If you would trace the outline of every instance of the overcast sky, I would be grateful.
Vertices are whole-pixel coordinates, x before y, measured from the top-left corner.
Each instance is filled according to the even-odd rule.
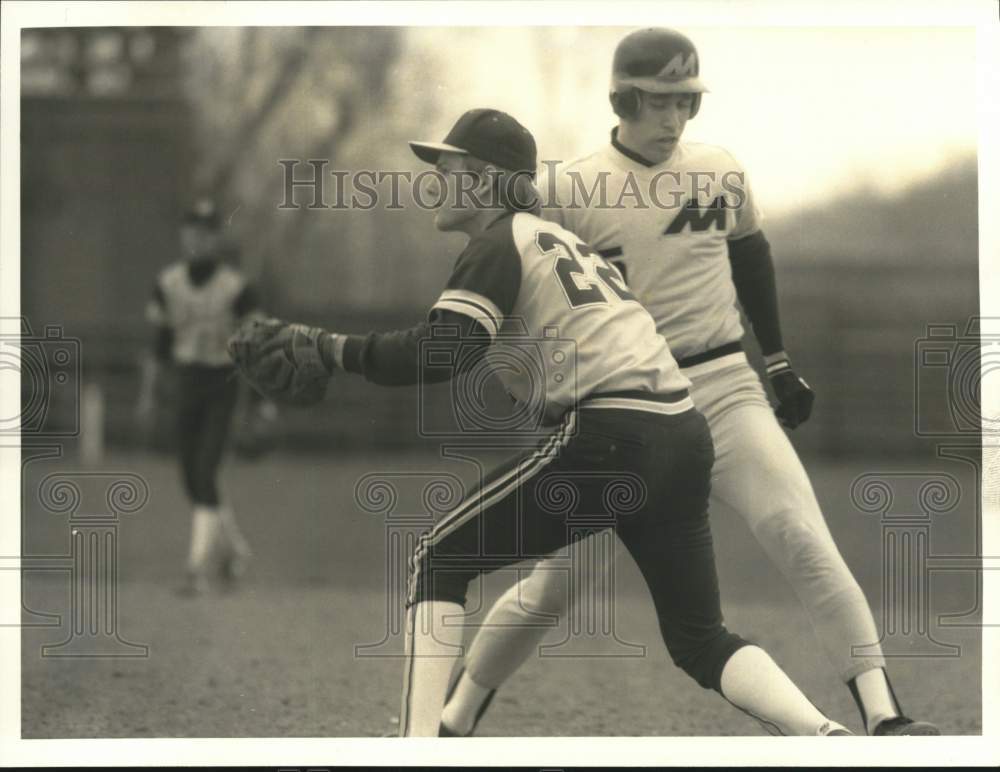
[[[775,213],[868,185],[890,192],[935,170],[956,154],[973,152],[976,145],[975,31],[967,28],[841,28],[685,28],[700,51],[703,79],[710,88],[697,118],[689,124],[684,138],[724,145],[744,164],[764,211]],[[510,111],[536,133],[542,157],[564,159],[587,152],[605,142],[615,120],[607,101],[611,56],[617,42],[630,28],[533,28],[410,29],[410,43],[424,52],[434,51],[442,63],[436,78],[415,77],[414,88],[437,88],[447,108],[436,131],[445,131],[461,111],[472,106],[493,106]]]

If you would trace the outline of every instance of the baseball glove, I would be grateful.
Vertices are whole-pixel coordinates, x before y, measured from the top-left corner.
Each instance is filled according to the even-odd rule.
[[[234,362],[248,383],[261,395],[277,402],[293,405],[314,405],[323,399],[331,373],[325,365],[320,350],[320,337],[323,333],[321,329],[287,322],[277,319],[256,317],[245,320],[228,342],[228,350]]]

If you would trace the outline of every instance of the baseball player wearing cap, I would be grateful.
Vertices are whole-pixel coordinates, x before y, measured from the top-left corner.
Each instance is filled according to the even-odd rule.
[[[178,407],[177,424],[179,457],[185,489],[193,507],[186,581],[180,591],[188,596],[202,593],[213,559],[220,556],[223,579],[233,581],[242,571],[251,551],[237,524],[231,507],[223,503],[219,494],[217,477],[227,440],[239,386],[225,344],[241,319],[255,311],[257,304],[256,292],[238,270],[220,261],[221,233],[218,214],[213,201],[201,198],[183,219],[180,236],[184,257],[160,272],[147,308],[147,319],[157,328],[153,353],[145,362],[137,410],[140,420],[147,425],[156,406],[155,389],[164,365],[171,366],[176,383]]]
[[[697,52],[689,39],[671,29],[647,29],[630,34],[619,43],[614,56],[610,101],[620,120],[607,146],[560,169],[543,187],[555,201],[542,215],[574,232],[620,269],[629,287],[651,313],[692,385],[691,397],[710,425],[716,451],[711,495],[744,517],[758,542],[796,590],[827,656],[854,696],[867,732],[877,735],[939,735],[934,725],[905,718],[892,690],[876,643],[879,637],[866,600],[831,537],[804,468],[780,425],[792,429],[809,418],[814,393],[795,371],[782,341],[771,252],[744,171],[727,151],[719,147],[680,141],[687,121],[697,114],[705,87],[700,78]],[[498,600],[473,643],[442,718],[449,733],[471,734],[497,689],[535,649],[548,628],[533,622],[539,614],[564,614],[567,600],[554,572],[543,563]],[[772,411],[760,381],[744,355],[737,299],[742,305],[762,350],[779,407]],[[626,202],[618,207],[580,203],[603,177],[610,203]],[[639,204],[626,190],[639,191],[644,198]],[[853,654],[861,646],[868,647],[865,656]]]
[[[301,380],[318,359],[326,364],[319,380],[338,369],[359,374],[376,384],[397,385],[447,380],[516,341],[540,340],[551,327],[577,346],[575,377],[567,377],[545,357],[538,364],[541,383],[529,383],[499,367],[496,373],[521,404],[541,392],[540,409],[549,431],[534,445],[483,477],[478,487],[420,538],[412,558],[407,604],[406,657],[400,733],[405,736],[437,736],[449,678],[460,649],[462,628],[443,621],[463,613],[468,585],[477,575],[567,546],[572,518],[605,512],[607,495],[618,501],[616,532],[636,561],[651,592],[665,642],[674,661],[703,687],[718,690],[727,700],[792,734],[846,734],[811,704],[764,651],[728,631],[723,625],[706,507],[713,454],[706,422],[689,400],[688,385],[650,315],[627,290],[616,270],[570,231],[536,216],[531,178],[537,165],[533,136],[509,115],[483,108],[464,113],[443,143],[410,143],[415,153],[439,171],[443,202],[434,215],[438,230],[464,232],[469,239],[427,321],[409,330],[356,337],[275,321],[264,324],[265,340],[255,340],[251,322],[230,343],[234,358],[251,380],[260,372],[267,392]],[[434,344],[435,361],[456,361],[455,367],[421,367],[421,341]],[[552,486],[573,488],[579,504],[570,512],[562,512]],[[323,393],[307,384],[303,390],[317,401]]]

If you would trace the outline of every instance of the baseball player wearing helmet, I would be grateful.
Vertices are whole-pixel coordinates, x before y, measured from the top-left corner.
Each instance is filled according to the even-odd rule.
[[[409,330],[350,337],[284,322],[248,325],[230,342],[230,352],[255,387],[279,400],[287,389],[300,405],[321,399],[324,387],[313,366],[318,354],[329,372],[356,372],[376,384],[397,385],[445,381],[482,361],[494,368],[504,347],[544,340],[549,329],[576,343],[576,366],[571,378],[546,357],[538,362],[539,382],[528,382],[504,366],[494,370],[517,401],[531,404],[538,394],[545,432],[537,443],[499,466],[419,540],[411,560],[407,609],[405,670],[400,733],[404,736],[438,736],[450,673],[461,650],[462,626],[443,622],[463,613],[469,583],[478,575],[566,547],[572,531],[566,518],[583,517],[589,524],[615,490],[615,531],[636,561],[651,592],[663,639],[674,661],[703,687],[717,690],[733,704],[797,735],[848,734],[814,707],[764,651],[728,631],[723,625],[707,510],[713,450],[707,425],[688,396],[689,379],[682,375],[652,317],[627,289],[616,270],[570,231],[533,213],[537,197],[529,181],[537,164],[534,138],[513,117],[492,109],[465,112],[443,142],[411,142],[415,155],[437,167],[443,196],[434,220],[438,230],[463,232],[469,239],[427,321]],[[455,363],[441,368],[422,365],[422,344],[433,345],[427,360]],[[564,513],[558,504],[567,488],[578,505]]]
[[[687,121],[697,114],[705,87],[700,78],[698,54],[690,39],[671,29],[645,29],[624,37],[614,54],[610,101],[619,121],[607,146],[562,168],[541,187],[555,194],[555,205],[542,215],[573,231],[620,269],[629,287],[651,313],[690,382],[693,401],[709,422],[716,451],[711,496],[741,514],[764,550],[794,587],[832,664],[853,694],[868,734],[939,735],[935,726],[903,716],[875,645],[879,637],[866,600],[831,537],[804,468],[778,422],[791,430],[809,418],[814,393],[795,371],[782,342],[771,253],[744,171],[724,148],[680,141]],[[568,598],[557,582],[557,573],[543,563],[498,600],[472,645],[442,718],[448,733],[470,735],[498,688],[535,649],[548,628],[533,623],[538,614],[564,614]],[[742,329],[736,301],[742,305],[762,350],[778,406],[773,412],[761,383],[741,347]],[[616,207],[579,205],[582,191],[590,191],[603,176],[611,203],[622,190],[650,191],[652,201]],[[869,655],[854,656],[854,647],[868,645]]]
[[[221,232],[218,214],[213,201],[201,198],[185,215],[180,229],[184,257],[166,268],[159,274],[147,310],[147,318],[156,328],[154,355],[145,362],[136,411],[140,422],[148,425],[156,407],[155,388],[166,366],[171,368],[177,387],[177,416],[178,446],[183,482],[193,507],[186,580],[180,593],[194,596],[204,591],[213,559],[219,556],[223,579],[230,582],[240,577],[251,551],[238,526],[232,508],[222,501],[218,488],[217,475],[226,448],[239,387],[225,343],[242,318],[252,314],[257,306],[256,292],[239,271],[221,262]]]

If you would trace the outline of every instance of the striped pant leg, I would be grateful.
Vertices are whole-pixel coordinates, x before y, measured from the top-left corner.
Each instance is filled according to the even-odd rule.
[[[537,511],[533,497],[532,482],[543,473],[558,468],[561,454],[575,432],[577,413],[571,410],[553,434],[532,451],[519,455],[490,474],[483,484],[421,537],[410,561],[410,577],[407,598],[406,666],[404,676],[400,730],[404,737],[408,731],[414,661],[413,642],[418,632],[417,605],[427,601],[443,601],[465,605],[468,584],[482,572],[494,571],[521,561],[530,556],[551,552],[563,546],[566,538],[565,521]]]

